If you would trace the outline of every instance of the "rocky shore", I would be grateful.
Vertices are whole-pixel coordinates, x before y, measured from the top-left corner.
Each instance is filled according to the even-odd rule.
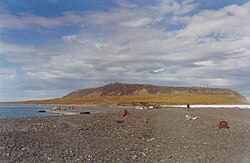
[[[128,109],[129,114],[124,117],[119,117],[118,113],[121,109],[93,114],[85,114],[66,116],[36,117],[17,119],[0,119],[0,162],[241,162],[245,163],[250,162],[250,110],[230,109],[201,109],[197,108],[188,110],[180,108],[161,108],[159,109],[148,109],[142,110]],[[230,129],[218,129],[217,122],[221,119],[227,120]],[[188,115],[198,117],[197,119],[189,120],[185,117]]]

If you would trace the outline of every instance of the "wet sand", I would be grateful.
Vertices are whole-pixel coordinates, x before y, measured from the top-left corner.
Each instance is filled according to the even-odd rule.
[[[178,108],[167,108],[144,110],[139,110],[128,108],[129,114],[123,118],[118,116],[118,112],[124,108],[114,109],[110,111],[101,111],[97,113],[88,115],[83,114],[79,115],[65,116],[38,117],[14,119],[0,119],[0,162],[177,162],[241,162],[245,163],[250,162],[250,110],[230,109],[201,109],[197,108],[189,110]],[[218,129],[217,122],[221,119],[227,120],[229,124],[230,129]],[[195,120],[186,120],[186,114],[199,117]]]

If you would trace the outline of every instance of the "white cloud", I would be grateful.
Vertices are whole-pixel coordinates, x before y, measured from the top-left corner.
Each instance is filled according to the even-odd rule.
[[[196,8],[197,6],[194,2],[189,0],[185,0],[181,2],[179,2],[168,0],[161,0],[160,3],[160,5],[156,6],[155,9],[160,12],[165,14],[172,13],[175,15],[182,15],[190,12]]]
[[[96,48],[100,49],[101,51],[104,47],[105,48],[112,46],[113,43],[112,42],[104,43],[98,42],[96,43],[95,44]]]
[[[231,85],[231,83],[228,79],[218,78],[213,78],[215,79],[211,78],[213,79],[205,79],[205,83],[209,85],[211,85],[216,87],[223,86],[221,87],[226,87]]]
[[[207,61],[199,61],[194,63],[195,65],[206,66],[215,66],[215,63],[214,62],[210,60],[205,60]]]
[[[118,6],[120,7],[109,10],[109,12],[103,11],[92,12],[84,15],[71,12],[64,12],[62,16],[50,18],[32,15],[30,14],[13,15],[6,10],[1,11],[0,18],[1,23],[0,26],[0,30],[8,30],[12,29],[25,30],[36,30],[36,32],[39,28],[46,29],[57,29],[63,26],[69,26],[73,24],[82,24],[84,21],[90,24],[101,25],[108,25],[110,26],[120,24],[129,26],[134,27],[140,27],[151,23],[153,20],[157,22],[163,19],[164,15],[170,14],[179,15],[187,13],[193,10],[196,5],[189,2],[189,0],[185,0],[181,3],[176,2],[168,0],[161,0],[157,5],[153,6],[145,6],[141,7],[133,3],[126,1],[117,1]],[[48,0],[52,3],[57,3],[57,0]]]
[[[131,27],[143,27],[151,23],[152,23],[153,20],[152,19],[147,17],[148,18],[141,18],[137,20],[134,20],[126,22],[123,22],[120,24],[126,26]]]
[[[71,41],[76,39],[77,37],[77,35],[66,35],[68,36],[63,36],[63,38],[62,39],[66,41]]]
[[[132,8],[139,7],[137,5],[126,0],[122,0],[121,2],[121,0],[117,0],[116,2],[120,7],[125,8]]]
[[[78,24],[84,21],[84,17],[81,15],[76,14],[71,12],[67,12],[63,13],[63,16],[61,16],[50,18],[38,16],[30,14],[13,15],[7,11],[2,11],[0,17],[1,24],[0,25],[0,30],[9,30],[13,29],[20,30],[34,31],[38,31],[41,29],[57,29],[63,26],[67,26],[75,24]]]
[[[51,50],[52,50],[50,46],[43,47],[27,46],[20,45],[16,44],[12,44],[0,42],[0,56],[5,57],[7,61],[11,62],[12,63],[31,64],[36,65],[36,63],[42,63],[47,62],[51,57],[51,53],[50,55]],[[57,55],[57,51],[56,53],[55,51],[53,55]]]
[[[21,29],[35,25],[45,28],[58,28],[64,25],[68,25],[78,23],[97,28],[89,30],[84,28],[76,34],[63,36],[62,41],[55,45],[49,45],[40,47],[36,46],[27,46],[14,44],[0,43],[0,55],[5,57],[9,62],[25,64],[15,74],[16,82],[11,85],[17,85],[19,89],[23,89],[27,83],[31,83],[30,86],[40,85],[42,91],[46,86],[53,90],[60,90],[60,93],[86,86],[86,87],[95,86],[113,81],[118,81],[134,83],[149,83],[165,85],[187,85],[206,86],[227,87],[239,90],[243,90],[240,88],[247,88],[250,81],[248,73],[250,58],[250,24],[248,20],[250,8],[250,2],[246,3],[240,6],[236,5],[227,6],[219,10],[207,10],[191,15],[185,15],[195,8],[196,4],[191,1],[185,1],[181,3],[174,1],[160,1],[154,6],[141,6],[127,2],[119,3],[119,7],[104,11],[91,12],[80,15],[71,12],[65,13],[63,16],[55,18],[43,18],[30,15],[13,16],[7,14],[1,27],[6,29],[11,24],[19,24],[15,28]],[[168,31],[168,26],[172,24],[180,23],[184,26],[182,28]],[[12,84],[0,79],[5,85],[9,86]],[[7,72],[9,76],[8,80],[13,80],[9,77],[14,73]]]
[[[153,70],[154,73],[157,73],[165,71],[165,69],[164,68],[160,68],[160,69]]]
[[[208,10],[202,11],[198,14],[191,17],[187,17],[182,21],[187,21],[187,27],[178,35],[184,37],[184,36],[189,37],[199,37],[197,36],[203,37],[208,35],[214,33],[222,34],[229,38],[227,39],[231,39],[238,40],[236,39],[241,38],[244,36],[248,36],[248,38],[250,34],[248,33],[250,26],[250,22],[248,21],[247,21],[250,14],[250,4],[249,2],[242,5],[243,6],[232,5],[221,9],[217,11],[212,10]]]

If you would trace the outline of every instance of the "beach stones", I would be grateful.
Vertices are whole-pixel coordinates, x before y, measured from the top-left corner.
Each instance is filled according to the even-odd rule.
[[[229,129],[229,127],[228,122],[224,120],[220,120],[217,124],[217,125],[221,130],[221,128],[225,128]]]

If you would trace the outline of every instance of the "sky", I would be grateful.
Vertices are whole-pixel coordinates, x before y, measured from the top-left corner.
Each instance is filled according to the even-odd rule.
[[[27,0],[23,1],[17,0],[0,0],[0,101],[36,100],[61,97],[72,91],[82,88],[88,88],[100,86],[113,82],[139,83],[169,86],[191,86],[225,88],[234,89],[250,100],[250,1],[242,0],[202,0],[198,1],[188,0],[100,0]]]

